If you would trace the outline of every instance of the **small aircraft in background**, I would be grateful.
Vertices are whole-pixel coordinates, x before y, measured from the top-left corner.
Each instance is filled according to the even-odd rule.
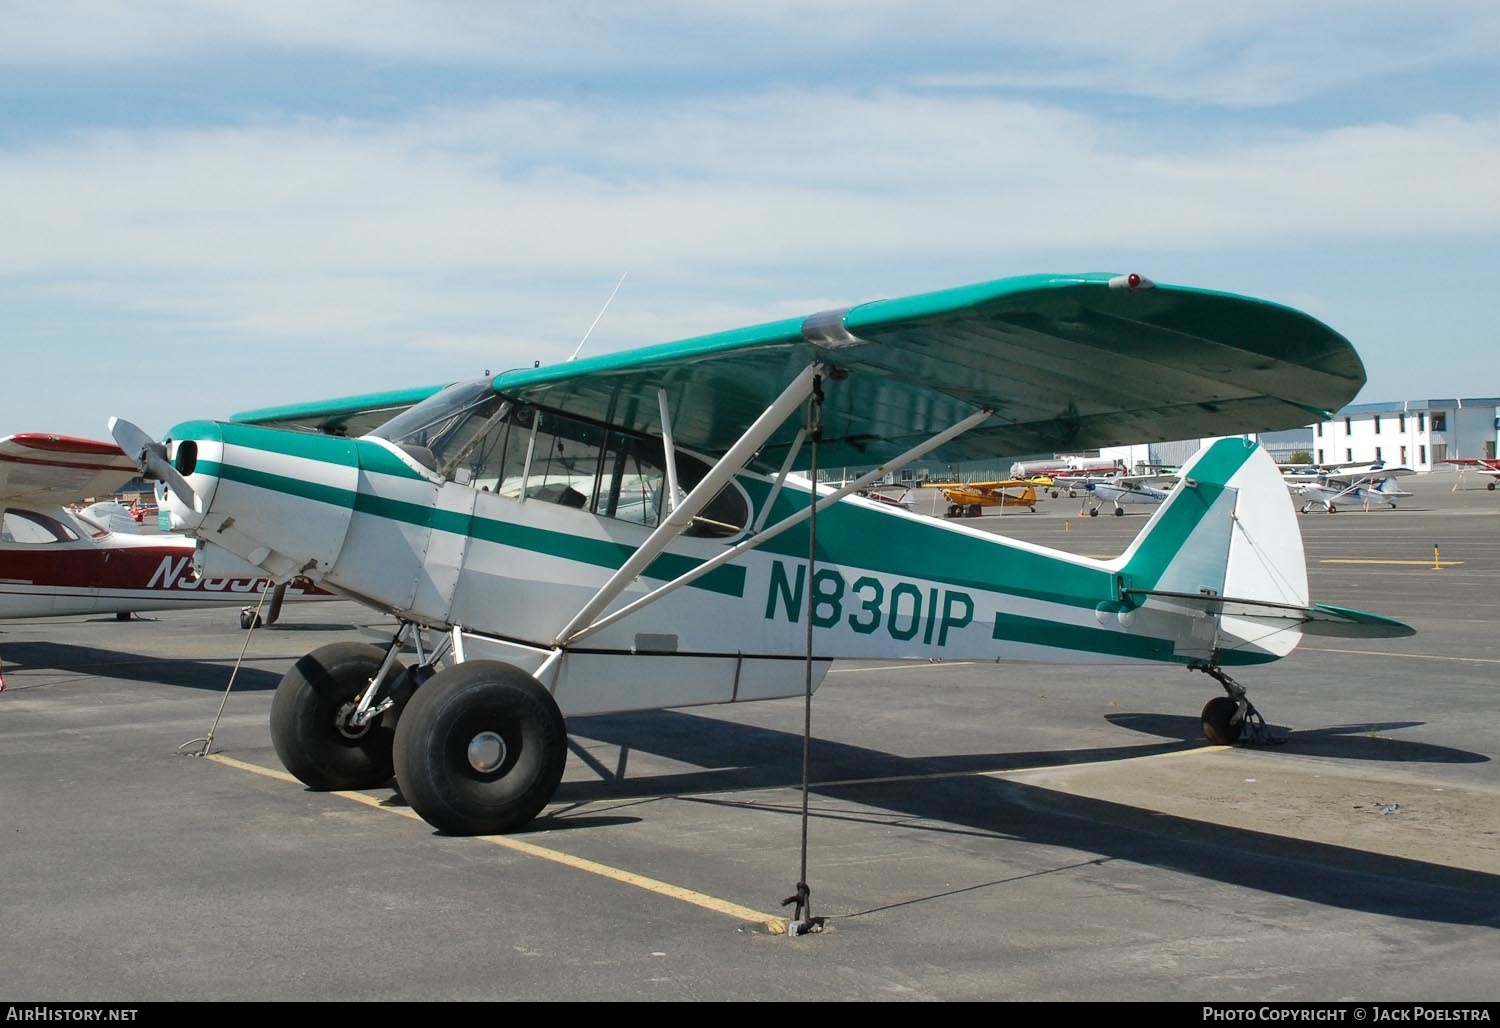
[[[910,488],[898,485],[880,483],[861,486],[855,491],[855,495],[876,503],[899,508],[914,512],[916,504]],[[836,489],[841,488],[851,480],[847,478],[839,480],[827,480],[820,484]]]
[[[1411,496],[1410,492],[1399,490],[1396,479],[1417,473],[1413,469],[1405,467],[1386,467],[1380,462],[1363,464],[1344,464],[1335,469],[1321,468],[1314,471],[1284,473],[1283,477],[1291,494],[1302,499],[1300,513],[1307,513],[1320,505],[1328,513],[1336,513],[1340,506],[1360,506],[1368,510],[1373,504],[1396,508],[1396,499]]]
[[[1109,478],[1085,481],[1082,485],[1086,496],[1093,499],[1093,506],[1089,508],[1086,498],[1085,507],[1090,517],[1097,517],[1104,504],[1112,502],[1114,516],[1124,516],[1123,504],[1159,505],[1166,501],[1179,480],[1175,474],[1131,475],[1120,474]]]
[[[915,511],[915,499],[907,487],[877,487],[857,490],[855,494],[874,502],[911,511]]]
[[[1486,485],[1487,490],[1494,491],[1500,478],[1500,458],[1448,458],[1441,462],[1460,467],[1459,476],[1452,490],[1457,491],[1461,486],[1465,475],[1471,473],[1490,478]]]
[[[1069,455],[1037,460],[1014,462],[1009,471],[1013,479],[1026,479],[1049,493],[1056,499],[1064,489],[1071,498],[1086,488],[1088,482],[1105,480],[1128,473],[1128,469],[1118,459]]]
[[[258,615],[246,602],[267,585],[265,573],[243,561],[225,577],[205,578],[194,573],[195,542],[179,534],[141,532],[129,508],[110,499],[76,511],[69,504],[87,497],[112,494],[140,474],[134,462],[112,443],[35,432],[0,437],[0,619],[111,613],[125,621],[133,612],[226,605],[241,606],[241,627],[251,627]],[[275,586],[260,622],[275,623],[285,599],[333,599],[333,595],[300,580]]]
[[[1227,670],[1287,656],[1305,634],[1407,636],[1411,628],[1379,615],[1310,603],[1301,536],[1273,461],[1251,440],[1225,437],[1199,452],[1177,487],[1121,556],[1102,561],[915,514],[852,494],[915,461],[975,462],[1013,454],[1292,428],[1347,404],[1366,379],[1349,341],[1315,319],[1283,305],[1217,291],[1157,285],[1139,275],[1026,276],[849,307],[706,336],[415,391],[416,405],[361,435],[349,427],[391,396],[312,403],[175,426],[162,443],[117,417],[109,425],[120,446],[162,483],[172,525],[196,538],[206,567],[221,553],[252,562],[278,582],[300,575],[399,619],[389,646],[339,642],[306,654],[285,675],[271,703],[271,736],[280,759],[300,781],[316,789],[366,789],[395,782],[413,810],[444,833],[489,834],[522,828],[552,800],[564,771],[569,716],[802,696],[820,684],[834,659],[1150,662],[1205,672],[1224,690],[1202,709],[1204,735],[1225,744],[1265,724]],[[876,469],[836,489],[816,484],[819,468],[877,463]],[[399,661],[405,643],[416,645],[416,667]]]
[[[946,514],[948,518],[967,517],[979,517],[987,507],[1024,507],[1034,513],[1036,509],[1038,482],[1028,479],[1008,479],[999,481],[958,483],[932,483],[931,487],[940,489],[948,503]]]

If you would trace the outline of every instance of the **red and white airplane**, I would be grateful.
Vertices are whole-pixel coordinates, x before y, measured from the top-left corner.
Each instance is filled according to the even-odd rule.
[[[1489,478],[1486,488],[1491,491],[1495,490],[1500,479],[1500,458],[1448,458],[1442,462],[1460,467],[1459,478],[1455,483],[1454,492],[1461,486],[1464,475],[1472,472]]]
[[[116,612],[123,620],[133,612],[226,605],[241,606],[241,627],[250,628],[256,621],[255,607],[245,605],[266,587],[265,575],[247,563],[242,569],[214,567],[228,577],[202,577],[195,572],[195,542],[178,534],[140,532],[122,506],[120,516],[68,507],[69,503],[91,496],[110,496],[140,474],[135,465],[114,443],[29,432],[0,438],[0,619]],[[333,599],[333,595],[300,580],[272,591],[262,623],[274,623],[284,600]]]

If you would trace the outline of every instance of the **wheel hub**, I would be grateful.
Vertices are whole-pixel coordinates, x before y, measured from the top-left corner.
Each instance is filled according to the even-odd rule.
[[[369,730],[370,724],[359,725],[353,722],[352,718],[358,707],[358,697],[354,700],[343,704],[338,710],[335,716],[335,726],[338,732],[347,739],[354,740],[362,738]]]
[[[506,746],[502,737],[495,732],[485,731],[477,734],[470,740],[467,749],[467,758],[472,768],[477,772],[484,774],[492,772],[503,764],[506,754]]]

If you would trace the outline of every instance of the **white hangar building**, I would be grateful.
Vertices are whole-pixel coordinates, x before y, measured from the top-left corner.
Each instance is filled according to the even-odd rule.
[[[1495,457],[1500,426],[1500,397],[1416,400],[1349,405],[1325,422],[1313,425],[1312,456],[1316,464],[1382,461],[1391,466],[1406,466],[1418,471],[1445,470],[1441,462],[1450,457]]]

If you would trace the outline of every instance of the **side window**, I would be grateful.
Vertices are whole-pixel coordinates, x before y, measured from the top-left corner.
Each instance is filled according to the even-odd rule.
[[[649,527],[659,525],[665,485],[661,444],[653,440],[616,432],[609,432],[595,510],[602,515]]]
[[[657,527],[666,511],[666,481],[664,447],[659,438],[617,431],[550,411],[521,407],[492,422],[455,472],[455,480],[506,497],[556,503],[649,528]],[[741,533],[749,521],[749,506],[741,489],[732,485],[723,489],[694,520],[685,534],[699,536],[727,536]],[[679,452],[677,456],[678,489],[683,496],[704,478],[710,467],[698,458]],[[527,446],[531,446],[535,430],[529,470],[527,464]]]
[[[472,452],[464,474],[455,474],[455,481],[464,482],[479,490],[515,498],[522,496],[524,483],[522,478],[527,450],[536,413],[531,407],[512,408],[507,417],[491,424]]]
[[[61,522],[49,516],[35,512],[19,510],[6,510],[0,520],[0,542],[41,545],[69,542],[78,539],[78,535]]]
[[[541,412],[530,470],[524,485],[524,496],[581,509],[593,509],[604,432],[602,428],[548,412]]]
[[[749,520],[749,507],[744,495],[738,487],[731,483],[723,488],[701,511],[685,534],[697,536],[720,537],[732,536],[744,530]],[[708,474],[709,466],[696,458],[679,452],[677,463],[678,485],[683,490],[688,492]]]

